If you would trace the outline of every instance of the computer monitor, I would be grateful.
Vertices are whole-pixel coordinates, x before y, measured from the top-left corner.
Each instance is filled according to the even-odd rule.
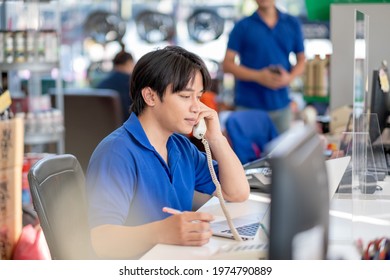
[[[270,221],[269,259],[325,259],[327,254],[329,217],[329,196],[327,174],[322,144],[314,127],[309,126],[293,127],[271,143],[269,148],[277,146],[269,160],[272,170]]]
[[[390,108],[388,94],[383,92],[380,82],[379,75],[379,71],[374,69],[372,77],[372,88],[371,95],[370,114],[376,114],[377,118],[370,118],[369,128],[369,132],[371,143],[375,142],[383,132],[387,125],[387,120],[389,116],[390,112]]]

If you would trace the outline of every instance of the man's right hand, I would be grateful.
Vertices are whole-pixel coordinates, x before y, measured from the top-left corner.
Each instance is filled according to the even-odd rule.
[[[214,220],[214,218],[211,214],[203,212],[184,212],[179,214],[175,214],[161,221],[162,225],[162,230],[158,233],[159,237],[158,243],[179,245],[192,246],[200,246],[208,243],[212,233],[210,226],[210,221]]]

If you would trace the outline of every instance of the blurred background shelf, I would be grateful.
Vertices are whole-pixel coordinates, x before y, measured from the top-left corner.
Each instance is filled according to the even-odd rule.
[[[59,141],[63,138],[64,134],[64,131],[56,133],[39,133],[29,134],[25,134],[24,139],[25,146],[26,145],[33,145],[44,144],[55,143]]]
[[[52,63],[44,62],[38,62],[40,63],[32,62],[25,62],[21,63],[11,63],[13,64],[5,63],[0,63],[0,67],[1,71],[10,71],[12,70],[17,71],[24,70],[28,69],[29,71],[38,72],[46,72],[51,70],[54,68],[59,68],[59,63],[57,62],[50,62]]]

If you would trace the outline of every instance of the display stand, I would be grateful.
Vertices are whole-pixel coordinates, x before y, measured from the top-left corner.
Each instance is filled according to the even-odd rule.
[[[374,130],[380,131],[377,117],[367,113],[368,107],[366,102],[368,95],[368,81],[367,77],[368,39],[366,31],[368,26],[368,16],[355,9],[355,43],[353,77],[353,108],[348,129],[343,133],[340,148],[348,155],[352,157],[350,165],[334,198],[331,202],[333,211],[332,216],[336,221],[342,220],[342,228],[332,229],[336,232],[334,241],[341,241],[353,246],[359,241],[364,246],[374,239],[382,237],[382,232],[390,232],[390,216],[386,210],[390,200],[390,193],[388,182],[381,181],[380,176],[387,173],[381,172],[380,167],[381,163],[387,163],[381,139],[376,140],[372,135]],[[357,50],[359,46],[364,49],[364,56],[358,54]],[[361,29],[363,34],[357,32],[360,25]]]
[[[372,145],[370,137],[370,133],[367,131],[355,132],[347,131],[342,133],[340,148],[344,153],[344,154],[352,157],[351,163],[346,172],[346,174],[350,180],[345,178],[344,177],[341,183],[339,192],[345,193],[362,194],[367,194],[374,193],[376,190],[377,181],[382,181],[387,172],[386,162],[384,150],[381,140],[379,139],[375,141],[375,145]],[[379,131],[379,126],[376,114],[363,114],[355,121],[359,122],[359,126],[362,128],[367,128],[370,124],[370,131]]]
[[[376,223],[385,222],[376,218],[382,216],[381,209],[384,209],[382,204],[387,198],[383,193],[381,185],[387,173],[385,154],[381,139],[376,139],[373,145],[370,137],[370,133],[374,133],[379,131],[379,124],[376,114],[361,114],[355,121],[355,127],[357,126],[363,131],[347,131],[342,133],[340,148],[345,154],[352,157],[350,165],[347,169],[338,189],[339,198],[352,198],[348,207],[352,214],[351,218],[350,237],[354,240],[360,238],[365,230],[367,222],[371,220]],[[375,203],[376,207],[369,206]]]

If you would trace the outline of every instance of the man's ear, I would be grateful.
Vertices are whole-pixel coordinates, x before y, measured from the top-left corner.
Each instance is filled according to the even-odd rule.
[[[142,89],[142,95],[145,102],[148,106],[155,106],[156,102],[157,95],[156,95],[155,91],[153,91],[150,87],[146,87]]]

